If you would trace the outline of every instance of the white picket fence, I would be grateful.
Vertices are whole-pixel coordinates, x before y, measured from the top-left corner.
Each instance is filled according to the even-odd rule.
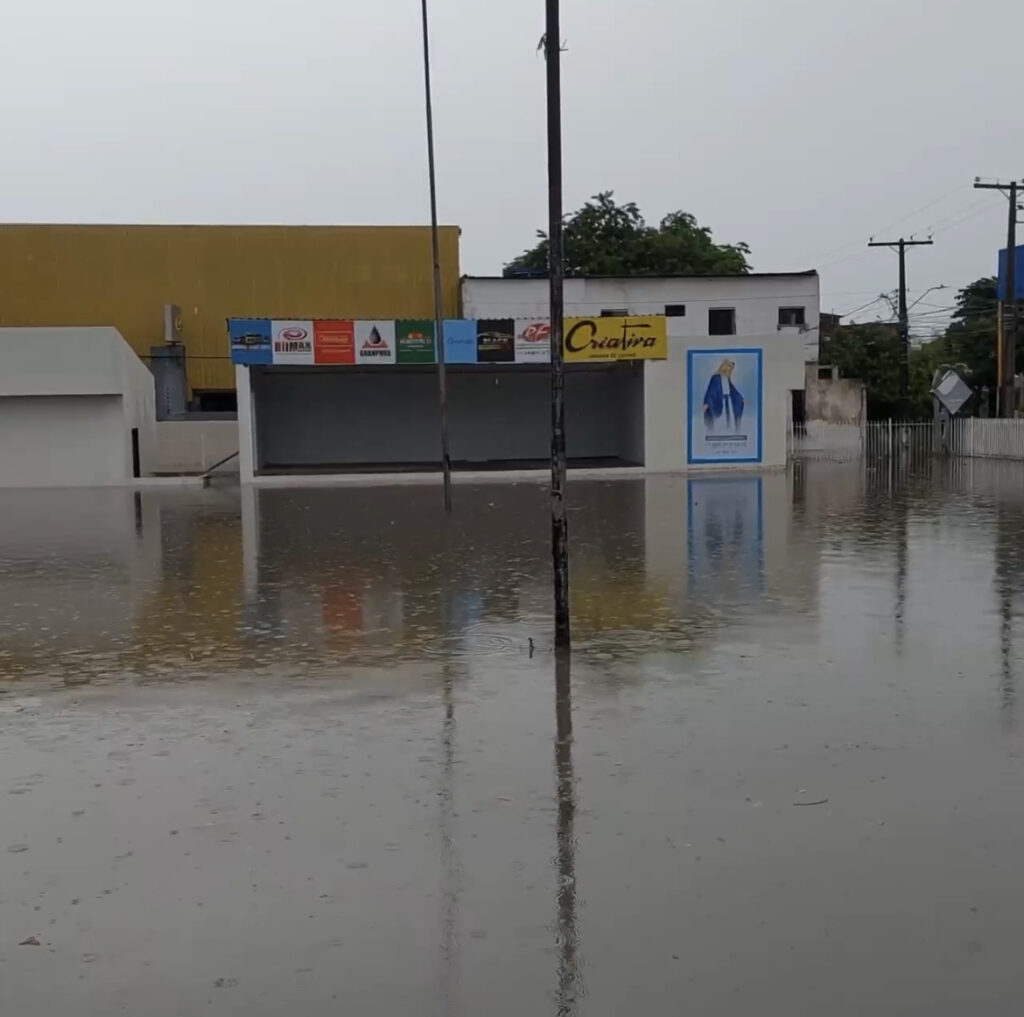
[[[966,457],[1017,460],[1024,460],[1024,419],[965,418],[953,420],[950,425],[950,453]]]
[[[941,450],[943,434],[939,432],[933,422],[904,422],[891,420],[868,422],[865,428],[865,453],[870,458],[902,457],[917,458],[925,457]]]
[[[789,453],[791,458],[838,459],[857,459],[864,453],[865,428],[859,424],[831,423],[820,421],[808,421],[805,425],[792,425],[789,436]]]
[[[940,422],[905,422],[894,420],[871,421],[862,426],[813,422],[792,429],[788,439],[791,458],[831,459],[884,458],[895,457],[916,460],[934,455],[1024,461],[1024,419],[964,418]]]

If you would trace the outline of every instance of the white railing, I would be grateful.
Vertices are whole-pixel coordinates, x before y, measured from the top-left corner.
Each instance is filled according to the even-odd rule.
[[[1024,461],[1024,419],[962,418],[949,421],[904,422],[895,420],[875,420],[862,425],[814,422],[792,427],[789,436],[790,457],[840,459],[900,457],[906,459],[918,459],[934,455]]]
[[[1018,460],[1024,460],[1024,419],[974,418],[952,420],[950,450],[954,454],[967,457]]]
[[[789,436],[789,452],[791,457],[795,456],[813,458],[857,458],[863,454],[865,433],[862,425],[856,424],[832,423],[821,421],[810,421],[803,425],[792,425]]]
[[[871,421],[866,425],[865,442],[865,450],[868,457],[881,458],[892,456],[917,457],[930,455],[940,450],[939,437],[934,422],[904,422],[891,420]]]

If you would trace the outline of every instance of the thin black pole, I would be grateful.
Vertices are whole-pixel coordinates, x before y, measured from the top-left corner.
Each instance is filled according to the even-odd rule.
[[[555,608],[555,648],[568,649],[571,640],[569,602],[568,533],[565,498],[566,474],[563,333],[564,300],[563,287],[562,175],[560,69],[560,29],[559,0],[546,0],[546,22],[545,51],[546,59],[549,222],[548,226],[552,403],[551,486],[552,542]]]
[[[440,417],[444,503],[446,512],[450,513],[452,508],[451,477],[451,462],[447,415],[447,387],[443,324],[443,315],[434,149],[427,0],[421,0],[426,120],[431,221],[431,231],[433,274],[434,325],[440,407]]]
[[[900,392],[901,412],[904,417],[910,416],[909,393],[909,354],[910,348],[909,319],[907,303],[905,248],[919,246],[932,246],[933,240],[907,240],[901,237],[898,241],[870,241],[868,247],[888,247],[896,249],[899,258],[898,293],[898,321],[900,352]]]
[[[1005,387],[1004,404],[1006,409],[1002,416],[1014,417],[1016,408],[1015,391],[1016,357],[1018,322],[1016,283],[1016,249],[1017,181],[1013,180],[1009,186],[1009,211],[1006,268],[1006,298],[1004,312],[1004,324],[1005,328],[1004,351],[1005,355],[1003,381]]]
[[[898,311],[900,346],[900,395],[904,412],[906,415],[909,390],[909,321],[907,305],[906,272],[906,241],[901,237],[898,247],[899,266],[898,271]]]

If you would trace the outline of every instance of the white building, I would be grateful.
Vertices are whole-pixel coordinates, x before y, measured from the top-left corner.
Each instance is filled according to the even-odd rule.
[[[706,337],[743,337],[800,336],[804,361],[818,360],[820,289],[817,271],[790,273],[756,273],[740,276],[706,277],[595,277],[567,279],[564,286],[565,315],[584,316],[607,314],[664,315],[670,316],[670,335],[682,340]],[[466,318],[476,318],[548,316],[548,285],[546,279],[465,276],[463,282],[463,312]]]
[[[819,294],[817,274],[808,273],[721,277],[569,279],[565,282],[566,319],[589,319],[581,335],[623,336],[658,332],[657,348],[597,353],[566,365],[567,448],[570,465],[674,472],[697,468],[784,467],[793,392],[803,393],[805,360],[816,353]],[[440,455],[437,372],[432,350],[433,322],[233,319],[229,324],[239,403],[239,464],[243,482],[291,475],[437,469]],[[550,379],[546,362],[548,287],[546,279],[466,277],[463,282],[463,319],[445,322],[449,431],[453,463],[463,469],[543,467],[550,449]]]
[[[153,377],[116,329],[111,327],[0,328],[0,487],[92,486],[125,483],[152,471],[155,421]]]
[[[761,454],[756,465],[774,467],[786,465],[787,435],[795,391],[802,405],[806,361],[817,360],[819,305],[819,277],[815,271],[795,273],[768,273],[720,277],[592,277],[565,280],[565,316],[666,315],[668,342],[668,358],[643,362],[642,426],[643,464],[650,471],[678,471],[711,464],[694,462],[689,447],[691,409],[687,395],[690,382],[687,375],[690,351],[757,349],[762,350]],[[470,318],[525,318],[547,314],[548,280],[494,277],[465,277],[463,284],[464,314]]]

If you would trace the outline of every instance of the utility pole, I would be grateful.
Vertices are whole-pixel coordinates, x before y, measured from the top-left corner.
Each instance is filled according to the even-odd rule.
[[[1002,326],[997,337],[998,403],[998,416],[1012,418],[1015,414],[1014,381],[1016,370],[1016,356],[1018,325],[1018,315],[1016,285],[1016,234],[1019,182],[1015,179],[1006,184],[999,182],[987,183],[975,178],[974,189],[998,190],[1009,199],[1009,208],[1006,268],[1006,286],[1002,310]]]
[[[447,390],[439,243],[431,88],[427,0],[421,0],[426,122],[431,223],[431,234],[433,269],[434,328],[438,376],[444,504],[446,513],[451,513],[452,507],[451,476],[451,462],[447,415]]]
[[[898,241],[877,242],[872,239],[869,243],[868,247],[889,247],[897,250],[899,259],[898,304],[899,337],[900,341],[900,394],[904,413],[908,413],[909,389],[909,351],[910,343],[907,298],[905,256],[907,247],[933,245],[933,240],[907,240],[901,237]]]
[[[544,45],[546,64],[549,221],[548,225],[552,404],[551,483],[552,544],[555,610],[555,651],[566,651],[570,645],[568,534],[566,507],[566,463],[563,348],[564,286],[561,101],[560,62],[561,49],[559,0],[547,0]]]

